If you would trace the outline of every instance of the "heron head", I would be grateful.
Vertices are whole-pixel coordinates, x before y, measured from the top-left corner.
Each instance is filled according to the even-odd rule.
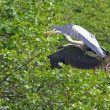
[[[47,36],[55,34],[63,34],[70,35],[71,37],[72,33],[72,26],[74,25],[69,24],[68,25],[60,26],[53,26],[51,27],[53,30],[45,32],[44,34]]]

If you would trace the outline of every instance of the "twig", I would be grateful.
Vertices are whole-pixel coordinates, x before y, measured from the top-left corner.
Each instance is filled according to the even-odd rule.
[[[21,66],[14,71],[16,71],[20,70],[20,69],[30,63],[35,57],[39,56],[39,54],[36,56],[34,56]],[[6,81],[7,78],[12,74],[14,73],[9,73],[11,74],[7,74],[3,79],[3,80],[0,81],[0,85],[5,81]],[[37,49],[34,49],[32,53],[35,53],[33,52]]]

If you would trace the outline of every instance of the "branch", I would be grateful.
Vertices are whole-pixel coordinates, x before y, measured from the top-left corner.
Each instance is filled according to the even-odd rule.
[[[35,56],[34,56],[21,66],[18,68],[14,70],[17,71],[21,69],[23,67],[30,63],[35,57],[39,56],[39,54]],[[11,74],[7,74],[3,79],[3,80],[0,81],[0,85],[5,81],[6,81],[8,77],[12,74],[14,73],[9,73]],[[33,52],[37,49],[34,49],[32,53],[35,53]]]

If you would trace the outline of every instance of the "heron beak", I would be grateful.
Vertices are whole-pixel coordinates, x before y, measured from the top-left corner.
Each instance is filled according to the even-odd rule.
[[[53,29],[53,30],[45,32],[44,33],[45,36],[47,37],[51,35],[57,34],[57,31]]]

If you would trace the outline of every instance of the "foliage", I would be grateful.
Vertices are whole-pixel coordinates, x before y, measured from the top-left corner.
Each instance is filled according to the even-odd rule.
[[[0,107],[8,106],[10,110],[49,110],[53,109],[70,110],[110,110],[110,75],[101,70],[97,70],[95,75],[92,70],[82,70],[73,68],[69,66],[62,65],[62,69],[58,70],[58,69],[51,70],[49,61],[47,57],[51,53],[56,51],[57,49],[56,45],[66,44],[64,37],[60,36],[54,36],[50,38],[45,38],[43,33],[48,30],[51,25],[75,24],[81,25],[96,35],[99,42],[104,47],[109,50],[110,36],[110,28],[109,24],[110,12],[110,1],[105,0],[59,0],[61,1],[55,0],[1,0],[0,3],[0,90]]]

